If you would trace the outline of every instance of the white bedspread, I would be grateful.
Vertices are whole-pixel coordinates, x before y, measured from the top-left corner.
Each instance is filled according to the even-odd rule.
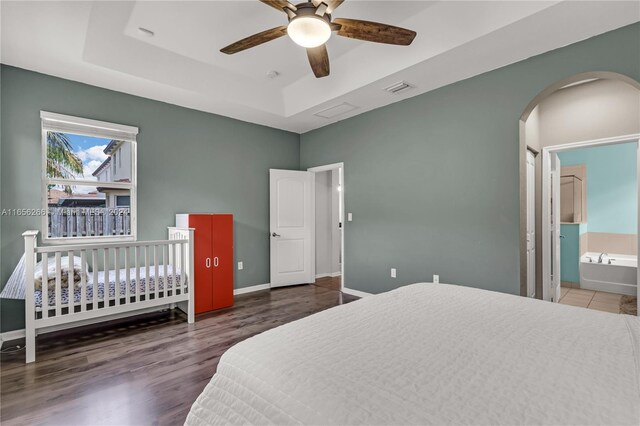
[[[186,421],[186,425],[232,424],[559,424],[640,424],[640,320],[635,317],[606,313],[458,286],[422,283],[405,287],[328,310],[255,336],[232,347],[221,358],[217,372],[193,406]]]

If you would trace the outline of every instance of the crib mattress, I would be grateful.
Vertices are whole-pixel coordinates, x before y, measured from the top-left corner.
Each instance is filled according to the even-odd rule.
[[[156,277],[155,267],[150,267],[148,280],[146,274],[146,268],[140,268],[139,272],[140,281],[136,281],[136,268],[129,268],[129,275],[130,279],[129,292],[130,296],[136,295],[136,287],[141,295],[146,293],[148,281],[149,293],[155,293],[156,283],[158,286],[158,291],[171,290],[173,287],[173,267],[167,264],[166,271],[166,284],[165,281],[165,267],[161,264],[158,268],[158,277]],[[98,301],[105,301],[105,288],[108,289],[107,296],[107,300],[111,300],[115,299],[117,294],[121,297],[126,297],[126,269],[120,269],[116,277],[116,271],[112,270],[108,271],[108,279],[107,281],[105,271],[98,272],[97,277]],[[90,273],[86,287],[86,299],[87,303],[93,302],[94,284],[94,278],[93,273]],[[68,305],[70,296],[69,288],[61,288],[61,305]],[[75,288],[73,291],[73,305],[80,304],[82,296],[82,288]],[[37,308],[42,308],[43,292],[40,290],[35,290],[35,304]],[[55,306],[56,295],[55,289],[50,288],[48,292],[48,300],[49,306]],[[181,279],[180,270],[176,268],[175,275],[177,287],[181,284]]]

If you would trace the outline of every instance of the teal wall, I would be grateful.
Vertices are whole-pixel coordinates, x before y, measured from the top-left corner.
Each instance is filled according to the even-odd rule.
[[[614,71],[640,80],[640,24],[629,26],[298,136],[294,134],[5,66],[1,70],[1,107],[0,202],[2,208],[39,208],[40,109],[140,127],[139,143],[139,237],[143,239],[162,238],[176,211],[232,211],[236,216],[236,259],[245,260],[245,270],[236,274],[236,287],[268,282],[268,168],[302,168],[338,162],[345,162],[345,208],[354,214],[354,221],[345,223],[346,286],[374,294],[412,282],[430,280],[433,274],[441,274],[441,281],[519,294],[519,174],[518,119],[529,102],[548,85],[577,73],[596,70]],[[22,253],[21,231],[39,226],[37,218],[1,217],[0,278],[4,284]],[[23,308],[19,302],[1,301],[3,332],[23,326]],[[390,267],[398,268],[398,279],[389,278]]]
[[[338,162],[345,162],[345,209],[353,214],[353,222],[347,222],[345,228],[345,286],[359,290],[377,293],[418,281],[430,281],[433,274],[440,274],[440,281],[518,294],[520,290],[519,256],[519,118],[529,102],[545,88],[561,79],[583,72],[601,70],[617,72],[640,81],[640,24],[636,24],[553,51],[301,135],[301,164],[303,168]],[[389,278],[390,267],[397,267],[397,279]]]
[[[572,150],[558,154],[562,166],[586,164],[587,225],[561,225],[561,233],[565,238],[561,240],[561,281],[579,282],[579,235],[587,231],[592,232],[631,234],[637,234],[637,143],[621,144]]]
[[[580,236],[586,232],[587,228],[587,224],[561,224],[561,234],[564,238],[561,239],[561,281],[566,281],[578,283],[580,281],[579,276],[580,241]]]
[[[235,216],[235,258],[244,261],[244,270],[236,272],[236,288],[269,282],[269,204],[268,168],[299,169],[299,136],[295,134],[57,78],[2,65],[1,72],[1,188],[0,201],[2,208],[41,208],[40,185],[41,132],[39,114],[42,110],[140,127],[138,150],[138,237],[145,240],[166,238],[166,227],[174,223],[174,214],[181,212],[232,212]],[[0,281],[3,287],[23,252],[22,232],[27,229],[40,229],[39,218],[13,217],[0,217],[1,236]],[[5,331],[24,327],[23,302],[1,300],[1,330]]]
[[[585,164],[587,172],[587,221],[590,232],[629,234],[637,234],[637,143],[628,143],[616,145],[578,149],[560,153],[559,156],[562,166]]]

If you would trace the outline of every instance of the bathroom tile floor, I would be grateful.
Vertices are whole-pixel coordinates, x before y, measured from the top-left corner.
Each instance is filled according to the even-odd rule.
[[[575,306],[602,311],[614,313],[620,313],[620,300],[622,296],[621,294],[610,293],[583,289],[575,288],[561,287],[561,297],[559,303],[562,304]]]

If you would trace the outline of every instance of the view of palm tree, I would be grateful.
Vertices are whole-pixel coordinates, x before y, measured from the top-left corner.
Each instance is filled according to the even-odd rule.
[[[47,132],[47,162],[46,166],[47,172],[47,176],[52,178],[75,179],[76,175],[83,173],[84,169],[82,161],[73,151],[71,143],[67,135],[57,132]],[[65,185],[64,189],[65,193],[71,194],[72,190],[71,186]]]
[[[131,146],[128,142],[71,133],[48,131],[46,135],[47,139],[46,172],[48,178],[62,181],[48,185],[47,203],[48,207],[48,236],[53,238],[116,235],[131,235],[130,191],[126,189],[110,188],[109,182],[131,182]]]

